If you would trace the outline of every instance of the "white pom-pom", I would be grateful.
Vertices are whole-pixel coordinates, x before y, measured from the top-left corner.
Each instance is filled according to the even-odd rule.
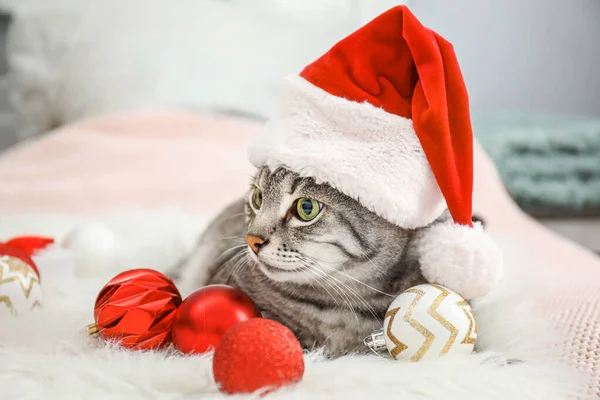
[[[420,260],[421,269],[424,276],[428,281],[445,286],[455,291],[465,298],[470,299],[484,296],[495,290],[503,276],[503,257],[500,249],[477,222],[473,228],[448,222],[434,225],[427,230],[417,243]]]
[[[105,226],[97,223],[90,223],[76,228],[67,235],[62,243],[63,247],[72,251],[75,259],[76,271],[82,275],[96,275],[114,266],[119,260],[123,250],[122,245],[117,236],[114,232]]]

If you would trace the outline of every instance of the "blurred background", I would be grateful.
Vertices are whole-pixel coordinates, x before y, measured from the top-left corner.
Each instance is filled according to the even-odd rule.
[[[0,0],[1,20],[0,72],[0,211],[9,213],[46,212],[96,212],[116,204],[115,193],[128,205],[150,207],[173,205],[209,213],[239,194],[236,177],[246,170],[244,146],[275,107],[279,82],[287,74],[297,72],[340,39],[399,1],[383,0],[176,0]],[[494,161],[509,192],[522,209],[545,225],[600,253],[600,44],[600,0],[503,0],[404,0],[421,21],[454,43],[469,91],[476,137]]]

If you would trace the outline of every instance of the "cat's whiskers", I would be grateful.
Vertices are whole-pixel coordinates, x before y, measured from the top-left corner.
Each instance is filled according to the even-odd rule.
[[[355,318],[357,322],[359,322],[359,318],[357,312],[356,313],[356,308],[360,308],[358,303],[350,296],[343,290],[343,287],[340,287],[335,281],[330,278],[332,277],[326,274],[324,276],[325,280],[331,286],[335,285],[335,287],[339,288],[339,293],[343,296],[344,300],[348,306]]]
[[[359,306],[357,303],[353,303],[353,299],[344,291],[342,287],[335,282],[326,272],[320,268],[315,271],[319,277],[324,279],[324,282],[328,284],[331,288],[335,290],[338,295],[339,295],[353,313],[358,322],[358,316],[355,312],[355,306]]]
[[[302,263],[306,270],[312,273],[317,279],[316,281],[325,289],[332,298],[338,307],[341,305],[338,302],[336,297],[332,295],[330,291],[322,284],[321,278],[325,278],[324,282],[333,290],[334,290],[339,297],[347,306],[352,312],[357,320],[358,322],[358,317],[355,312],[351,299],[338,285],[333,285],[326,272],[316,268],[308,263],[308,260],[304,260],[300,258],[298,258]]]
[[[225,250],[216,258],[215,263],[217,263],[221,261],[222,257],[223,257],[228,253],[234,250],[236,250],[247,246],[247,244],[245,243],[243,244],[237,245],[229,248]]]
[[[250,261],[251,263],[251,259],[248,254],[244,255],[238,264],[236,268],[236,274],[240,272],[241,270],[247,266]]]
[[[234,264],[233,263],[231,269],[230,273],[230,277],[235,275],[240,272],[240,270],[246,266],[251,259],[249,254],[245,251],[241,251],[241,252],[232,258],[232,263],[234,259],[235,260],[236,260]]]
[[[358,290],[358,288],[355,281],[351,281],[352,287],[356,290]],[[347,271],[344,265],[342,263],[342,268],[343,268],[345,273],[347,274]]]
[[[305,282],[308,283],[311,287],[315,292],[317,290],[310,279],[309,279]],[[299,271],[302,275],[308,275],[308,270],[307,272],[306,268],[304,268]]]
[[[246,214],[245,212],[242,212],[234,214],[222,219],[222,221],[227,221],[227,220],[235,218]]]
[[[386,271],[375,263],[372,260],[362,249],[358,248],[358,252],[359,250],[363,255],[375,268],[378,272],[384,275],[389,275],[387,271]]]
[[[333,288],[335,287],[337,292],[344,301],[347,306],[347,309],[349,309],[357,322],[359,322],[359,317],[356,311],[357,308],[360,308],[358,304],[355,299],[345,292],[343,287],[341,287],[333,280],[332,280],[330,276],[326,274],[322,276],[324,280],[329,286]]]
[[[362,303],[373,316],[375,318],[380,322],[380,318],[370,304],[366,301],[362,295],[348,285],[342,281],[336,278],[332,275],[328,273],[318,261],[312,257],[304,256],[312,260],[312,262],[322,270],[324,274],[326,274],[329,279],[331,279],[339,284],[344,288],[358,300]],[[369,286],[358,280],[355,281],[362,284],[369,288],[379,292],[378,290]],[[333,269],[334,272],[340,272],[339,270]],[[354,279],[348,275],[345,276]],[[384,294],[386,293],[380,292]]]
[[[228,277],[228,281],[238,270],[236,268],[237,262],[245,257],[243,256],[248,254],[242,250],[243,251],[240,251],[236,254],[229,260],[230,270]],[[227,253],[233,250],[238,250],[248,245],[243,244],[245,245],[237,245],[225,250],[216,260],[220,260]]]
[[[369,285],[354,277],[348,274],[347,271],[334,270],[334,272],[338,273],[352,280],[353,281],[358,283],[378,293],[382,294],[386,296],[395,298],[396,296],[393,295],[382,291]]]
[[[329,277],[339,283],[342,287],[346,288],[348,292],[352,294],[356,299],[362,303],[377,321],[381,322],[380,318],[375,311],[371,305],[366,301],[362,295],[348,285],[342,281],[336,278],[332,275],[328,275]]]
[[[236,254],[229,260],[228,266],[231,270],[236,265],[237,261],[239,261],[242,257],[243,259],[243,253],[241,250],[240,252]]]
[[[234,258],[236,259],[235,264],[231,267],[234,272],[239,272],[239,268],[238,268],[240,264],[247,260],[248,256],[245,252],[241,251],[241,252],[237,254]]]
[[[320,280],[316,278],[316,281],[327,293],[332,299],[339,308],[340,305],[336,297],[324,286]],[[319,278],[319,275],[307,265],[304,266],[307,268],[302,270],[302,273],[311,273],[318,278]]]
[[[364,299],[360,294],[347,285],[329,274],[316,260],[312,260],[309,258],[305,258],[304,261],[306,266],[317,272],[317,276],[324,278],[324,281],[333,289],[334,289],[343,300],[354,315],[357,321],[359,320],[358,315],[356,312],[356,308],[360,308],[359,300],[366,307],[375,318],[379,318],[372,308]],[[354,296],[354,300],[351,296],[350,295]],[[317,270],[313,267],[319,268]]]
[[[338,273],[349,279],[366,287],[376,292],[384,295],[389,297],[393,297],[395,298],[397,296],[382,291],[369,285],[366,283],[348,274],[347,271],[343,271],[343,272],[335,268],[331,268],[332,272]],[[307,256],[302,256],[311,259],[315,262],[320,263],[330,264],[332,265],[334,264],[323,260],[319,260],[313,257]]]
[[[230,237],[225,237],[219,238],[220,241],[225,240],[232,240],[237,239],[241,241],[245,242],[245,237],[243,236],[228,236]]]

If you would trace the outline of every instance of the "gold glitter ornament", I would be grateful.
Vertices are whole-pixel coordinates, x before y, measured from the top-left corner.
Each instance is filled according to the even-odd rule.
[[[23,314],[34,308],[42,306],[42,290],[40,284],[39,277],[31,265],[20,258],[6,255],[0,255],[0,311],[8,310],[14,315]]]
[[[474,349],[477,338],[477,329],[475,317],[469,303],[455,292],[436,284],[423,284],[411,288],[405,291],[396,298],[389,307],[384,320],[383,329],[375,331],[365,339],[365,344],[375,351],[381,351],[387,349],[391,356],[398,360],[405,360],[418,361],[425,359],[433,359],[443,356],[454,354],[470,354]]]

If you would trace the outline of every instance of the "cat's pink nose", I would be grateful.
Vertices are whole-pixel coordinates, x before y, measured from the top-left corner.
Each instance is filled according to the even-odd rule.
[[[253,251],[257,255],[260,248],[265,242],[266,241],[261,238],[253,235],[246,235],[246,240],[249,246]]]

